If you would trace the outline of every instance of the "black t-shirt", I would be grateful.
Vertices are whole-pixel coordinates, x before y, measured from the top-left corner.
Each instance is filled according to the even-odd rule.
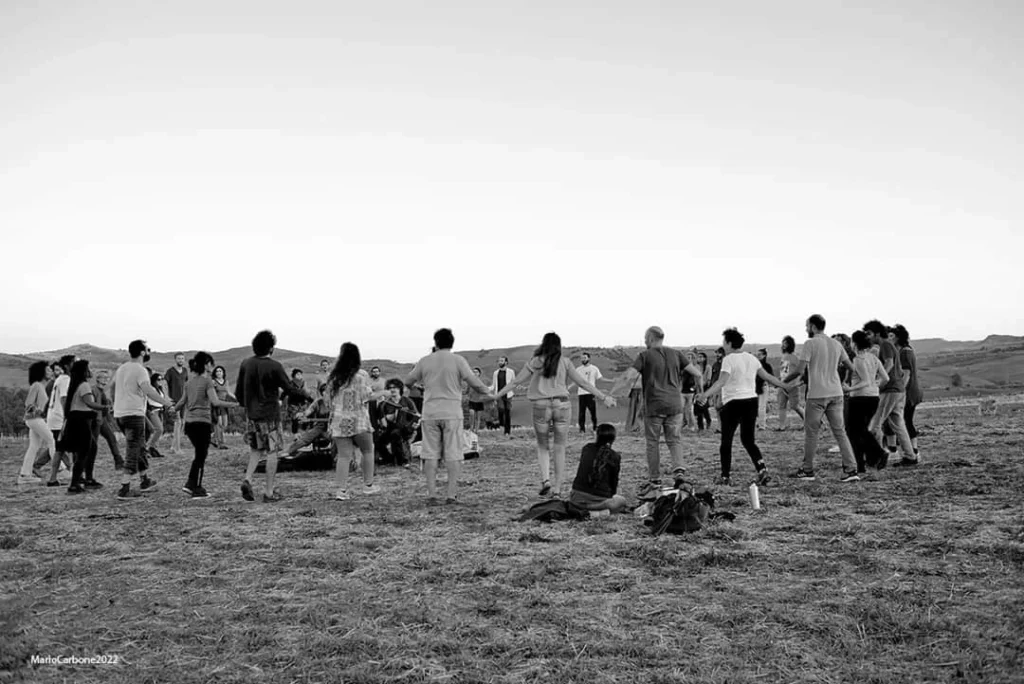
[[[610,498],[616,494],[619,480],[621,457],[618,453],[611,449],[606,449],[603,458],[599,459],[599,450],[596,443],[590,443],[583,447],[577,473],[572,486],[576,491],[604,498]]]

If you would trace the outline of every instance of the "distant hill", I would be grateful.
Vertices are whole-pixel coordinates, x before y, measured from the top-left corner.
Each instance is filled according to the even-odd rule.
[[[921,382],[930,396],[944,396],[949,394],[1000,391],[1024,387],[1024,337],[1005,335],[991,335],[980,341],[950,341],[939,338],[913,340],[918,357]],[[89,359],[95,368],[113,368],[129,358],[127,352],[81,344],[69,348],[22,355],[0,353],[0,386],[16,387],[25,385],[27,367],[37,359],[53,360],[70,353]],[[577,365],[584,350],[590,352],[593,362],[606,378],[613,379],[628,368],[641,348],[636,346],[607,348],[593,347],[566,347],[563,352]],[[535,347],[526,345],[501,349],[457,350],[474,367],[480,367],[487,382],[497,365],[497,358],[505,354],[516,371],[529,360]],[[300,367],[308,377],[318,372],[322,355],[277,348],[273,356],[289,370]],[[252,354],[248,346],[213,352],[216,362],[227,369],[229,378],[233,379],[242,361]],[[380,359],[365,359],[364,368],[380,365],[384,377],[400,376],[411,370],[412,364]],[[173,365],[173,353],[160,353],[153,356],[149,367],[163,371]],[[770,363],[777,368],[780,345],[751,343],[745,347],[750,351],[762,347],[768,349]],[[687,348],[705,351],[713,359],[714,346],[701,345]],[[954,376],[959,376],[961,388],[954,387]],[[188,357],[196,350],[185,350]]]

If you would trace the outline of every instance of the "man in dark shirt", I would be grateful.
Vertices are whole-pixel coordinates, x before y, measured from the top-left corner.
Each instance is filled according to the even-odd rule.
[[[682,476],[685,472],[683,465],[681,434],[683,416],[682,383],[683,372],[694,377],[698,390],[703,391],[703,375],[695,365],[690,364],[681,352],[663,345],[664,333],[660,327],[653,326],[645,332],[645,350],[640,353],[632,366],[617,380],[611,394],[632,386],[638,376],[643,378],[643,388],[645,412],[646,453],[648,466],[649,482],[642,484],[639,493],[642,498],[650,495],[661,487],[659,443],[663,432],[673,463],[673,477]]]
[[[300,400],[288,395],[284,396],[285,415],[291,427],[291,433],[296,436],[299,432],[299,421],[298,416],[309,404],[311,400],[306,390],[303,372],[301,369],[293,369],[291,375],[291,380],[295,388],[303,392],[304,398]]]
[[[168,397],[177,404],[184,394],[184,388],[188,378],[188,370],[185,364],[185,355],[180,352],[174,355],[175,366],[167,370],[164,374]],[[181,409],[177,411],[172,410],[167,413],[173,422],[173,430],[172,453],[181,455],[181,437],[183,429],[185,408],[183,404]]]
[[[235,391],[236,397],[246,412],[246,440],[250,448],[250,455],[245,478],[241,486],[242,497],[248,501],[255,501],[251,481],[261,458],[266,458],[266,486],[263,498],[264,503],[279,501],[281,497],[273,488],[278,462],[278,454],[284,449],[279,397],[282,392],[296,399],[304,399],[308,396],[293,384],[281,364],[270,358],[276,346],[276,338],[270,330],[262,330],[252,340],[253,356],[244,361],[239,370]]]

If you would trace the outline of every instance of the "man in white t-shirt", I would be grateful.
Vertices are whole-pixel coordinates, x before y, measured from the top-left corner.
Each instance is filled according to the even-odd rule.
[[[723,348],[725,353],[717,381],[697,397],[702,403],[720,391],[722,406],[720,413],[721,442],[720,447],[721,474],[716,484],[730,486],[730,480],[733,438],[738,426],[742,444],[748,453],[755,467],[757,484],[766,486],[771,480],[761,452],[755,441],[759,404],[755,386],[758,378],[784,390],[786,385],[765,370],[758,359],[750,353],[741,351],[746,339],[737,329],[731,328],[723,331]]]
[[[808,319],[806,325],[809,340],[803,345],[798,363],[783,380],[790,383],[801,377],[806,368],[808,372],[804,422],[805,440],[803,466],[791,476],[803,480],[814,480],[814,461],[822,415],[826,417],[841,454],[843,473],[840,482],[854,482],[859,480],[853,450],[845,429],[843,392],[838,370],[839,366],[852,370],[852,362],[840,343],[824,334],[826,321],[821,315],[815,314]]]
[[[598,422],[596,411],[596,397],[584,388],[579,387],[578,394],[578,403],[579,409],[578,422],[580,434],[585,434],[586,413],[589,409],[591,416],[593,429],[596,435]],[[599,368],[591,363],[591,355],[587,352],[583,352],[580,366],[576,368],[577,372],[592,385],[596,386],[598,380],[602,380],[603,376]]]
[[[148,477],[148,460],[146,456],[146,421],[147,405],[149,401],[168,408],[173,407],[175,402],[157,392],[150,383],[150,376],[145,365],[150,359],[150,351],[146,342],[142,340],[134,340],[129,345],[130,360],[117,368],[110,388],[110,392],[115,422],[126,438],[126,451],[121,486],[117,493],[117,499],[126,500],[138,497],[140,493],[152,492],[157,486],[156,481]],[[136,474],[139,478],[139,492],[131,491],[131,483]]]

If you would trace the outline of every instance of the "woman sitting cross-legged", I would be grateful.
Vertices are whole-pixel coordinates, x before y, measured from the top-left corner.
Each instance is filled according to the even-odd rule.
[[[570,503],[591,511],[607,510],[611,513],[624,512],[627,508],[627,501],[623,496],[616,494],[619,480],[621,457],[612,447],[616,437],[615,426],[604,423],[598,426],[596,433],[596,441],[583,447],[578,469],[569,498]]]

